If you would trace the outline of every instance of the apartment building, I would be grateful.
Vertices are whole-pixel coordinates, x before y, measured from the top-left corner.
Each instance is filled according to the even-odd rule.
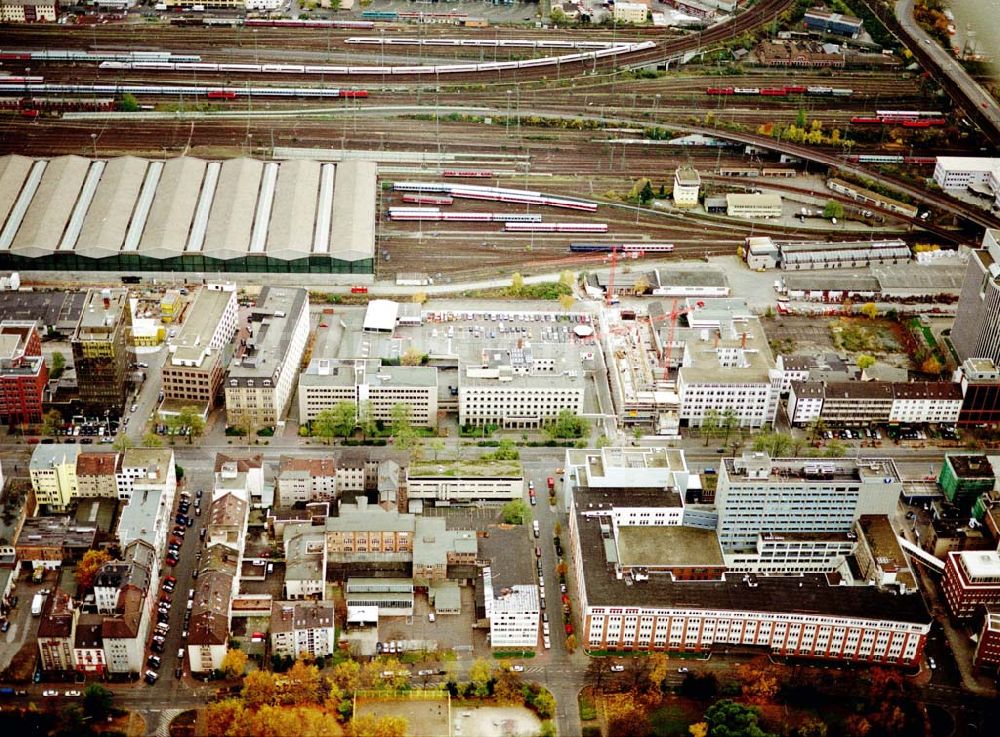
[[[278,499],[278,504],[282,506],[290,506],[294,504],[317,501],[331,501],[338,498],[338,468],[332,458],[301,458],[283,455],[280,460],[276,479]]]
[[[102,639],[104,646],[107,669],[110,673],[139,673],[144,669],[146,646],[150,631],[152,617],[150,592],[132,584],[125,584],[120,591],[117,608],[113,614],[105,617],[102,623]]]
[[[225,383],[225,397],[227,420],[230,425],[259,428],[282,424],[299,372],[299,367],[309,334],[309,305],[308,292],[303,289],[267,286],[262,289],[255,306],[251,311],[247,327],[248,337],[242,339],[229,369]]]
[[[680,403],[680,423],[682,427],[701,427],[710,412],[720,418],[731,412],[737,427],[757,429],[773,424],[780,398],[780,380],[771,376],[775,365],[763,328],[757,318],[752,316],[741,300],[705,299],[700,309],[689,299],[688,329],[679,331],[677,336],[683,343],[683,349],[673,351],[680,359],[676,382]],[[664,332],[662,344],[666,345],[668,338]]]
[[[996,609],[1000,602],[1000,552],[993,550],[968,550],[948,553],[942,585],[947,605],[953,617],[962,620],[967,620],[984,614],[987,609]]]
[[[113,614],[118,608],[121,591],[127,586],[131,585],[143,591],[148,591],[155,586],[158,577],[157,552],[144,540],[136,540],[125,547],[122,561],[110,561],[101,568],[94,580],[93,586],[97,613],[103,615]]]
[[[903,595],[869,586],[831,586],[825,576],[808,573],[797,576],[717,576],[691,575],[687,581],[678,577],[673,570],[697,565],[707,559],[704,545],[669,546],[650,544],[645,555],[631,560],[657,560],[662,571],[673,575],[652,575],[642,566],[622,566],[621,544],[612,521],[599,510],[574,502],[569,518],[570,558],[580,589],[580,609],[583,620],[581,639],[587,650],[711,652],[715,647],[755,646],[777,655],[908,665],[918,662],[932,621],[919,595]],[[685,528],[652,528],[668,532]]]
[[[42,671],[49,672],[70,671],[74,670],[73,657],[77,623],[80,613],[69,594],[57,588],[47,596],[43,605],[42,615],[37,632],[37,641],[40,659],[39,666]]]
[[[161,371],[164,402],[161,412],[172,413],[193,405],[205,414],[213,408],[220,396],[232,342],[237,329],[238,312],[235,285],[209,285],[198,292],[187,314],[187,318],[178,335],[167,343],[167,358]]]
[[[286,599],[293,600],[323,596],[325,589],[327,554],[325,531],[306,525],[294,525],[284,537],[285,563],[284,591]]]
[[[5,320],[0,323],[0,421],[10,424],[36,423],[42,420],[42,398],[50,374],[41,354],[41,343],[36,321]]]
[[[892,459],[815,459],[803,458],[773,459],[765,453],[746,452],[741,457],[725,459],[720,465],[715,500],[718,515],[717,532],[724,551],[754,550],[759,532],[766,531],[778,534],[790,532],[851,532],[856,519],[863,514],[892,515],[904,486]]]
[[[690,208],[698,206],[701,179],[696,169],[690,166],[680,166],[675,171],[673,186],[673,197],[675,205],[680,208]]]
[[[76,467],[76,475],[77,489],[75,495],[80,498],[98,498],[119,499],[118,492],[117,475],[121,459],[121,455],[115,452],[80,453],[77,458]]]
[[[417,426],[436,427],[438,412],[438,376],[436,368],[428,366],[385,366],[380,359],[363,359],[341,360],[322,357],[315,351],[307,369],[299,376],[298,401],[300,422],[312,422],[320,412],[331,409],[339,403],[348,402],[355,405],[358,416],[368,416],[372,421],[391,422],[393,407],[400,404],[409,405],[411,420]]]
[[[985,358],[1000,364],[1000,230],[986,229],[981,248],[971,252],[956,310],[956,315],[952,331],[951,339],[955,349],[962,361],[972,358]]]
[[[505,348],[485,348],[477,354],[470,350],[459,360],[458,392],[460,425],[494,425],[506,428],[537,428],[554,419],[564,410],[579,414],[583,413],[585,386],[583,367],[579,354],[551,345],[532,346],[528,341],[518,339]]]
[[[409,464],[406,477],[407,498],[436,506],[443,506],[451,504],[467,504],[484,501],[505,502],[523,496],[525,489],[524,470],[519,461],[441,460]]]
[[[205,545],[209,548],[218,545],[224,546],[241,557],[244,549],[249,511],[250,507],[246,501],[235,495],[227,493],[213,500],[209,507],[205,522],[206,528]],[[239,560],[237,560],[237,570],[239,570]]]
[[[206,673],[220,668],[228,646],[231,608],[234,585],[234,576],[222,571],[208,571],[199,575],[195,589],[187,646],[189,664],[193,673]]]
[[[649,9],[646,4],[631,2],[620,2],[615,4],[613,11],[613,18],[616,23],[623,23],[644,24],[647,20]]]
[[[0,0],[0,22],[10,23],[56,22],[59,12],[59,4],[57,0]]]
[[[828,425],[865,426],[879,424],[953,424],[958,421],[963,405],[962,389],[958,384],[951,382],[824,381],[791,381],[788,402],[788,414],[793,425],[803,426],[820,419]]]
[[[123,547],[135,540],[144,540],[160,554],[166,549],[166,542],[172,522],[171,515],[177,484],[176,471],[173,450],[161,448],[129,448],[123,455],[117,477],[119,499],[128,501],[121,513],[117,531],[119,543]]]
[[[103,619],[100,615],[84,613],[78,619],[73,647],[72,660],[76,671],[87,676],[102,676],[106,670],[105,656],[102,633]]]
[[[310,602],[276,602],[272,604],[270,623],[271,649],[274,654],[296,658],[303,656],[313,658],[329,656],[335,651],[335,623],[333,603],[324,601]]]
[[[134,353],[128,342],[132,326],[132,316],[126,289],[92,289],[87,292],[81,316],[71,337],[71,344],[81,403],[88,412],[102,415],[106,410],[119,416],[124,410],[129,389],[129,377],[134,361]]]
[[[69,444],[36,445],[34,449],[29,464],[29,473],[33,489],[38,503],[56,511],[65,510],[72,497],[76,495],[78,488],[76,470],[81,445]]]
[[[264,483],[263,454],[253,454],[245,456],[232,456],[218,452],[215,459],[213,497],[217,498],[226,494],[235,495],[254,508],[273,506],[273,487]]]

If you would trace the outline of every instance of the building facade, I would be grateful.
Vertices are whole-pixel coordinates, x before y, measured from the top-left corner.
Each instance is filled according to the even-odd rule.
[[[64,510],[78,490],[76,471],[81,445],[74,444],[65,444],[39,445],[34,448],[29,466],[29,473],[38,504],[46,505],[54,510]]]
[[[744,453],[743,457],[726,459],[720,465],[715,500],[718,517],[717,530],[723,550],[729,552],[756,548],[758,533],[813,532],[850,533],[857,517],[863,514],[892,515],[904,486],[892,459],[772,459],[765,453]]]
[[[225,396],[227,420],[230,425],[257,428],[274,426],[283,421],[299,372],[299,367],[309,334],[309,299],[307,290],[268,286],[263,288],[249,317],[248,336],[241,344],[229,368],[225,384]]]
[[[958,189],[963,190],[972,185],[982,185],[986,183],[991,172],[1000,169],[1000,159],[981,157],[960,157],[938,156],[933,175],[934,180],[943,190]]]
[[[1000,604],[1000,552],[993,550],[968,550],[948,553],[942,586],[947,604],[951,613],[956,619],[967,620],[983,614],[987,608],[996,609]]]
[[[333,602],[273,602],[270,624],[271,647],[273,654],[295,658],[303,656],[313,658],[329,656],[335,651],[335,623]]]
[[[949,502],[964,510],[970,509],[983,494],[991,492],[996,486],[997,480],[991,463],[985,454],[956,454],[946,453],[938,479],[938,484]]]
[[[90,413],[103,414],[107,409],[117,416],[123,412],[129,387],[129,376],[134,360],[134,353],[128,342],[132,321],[127,289],[90,289],[87,294],[80,319],[71,338],[71,343],[81,402]]]
[[[430,505],[466,504],[481,501],[491,501],[504,502],[522,497],[525,490],[525,481],[522,467],[518,461],[469,462],[443,460],[439,462],[412,463],[407,470],[406,487],[408,499],[419,499]]]
[[[56,22],[59,11],[59,3],[55,0],[0,0],[0,22],[10,23]]]
[[[37,634],[37,640],[40,659],[40,669],[47,672],[70,671],[74,670],[73,653],[76,635],[76,627],[80,612],[75,606],[69,594],[56,588],[46,599],[43,605],[42,615]]]
[[[956,314],[951,337],[952,343],[961,361],[972,358],[987,358],[1000,365],[1000,239],[1000,230],[986,229],[981,249],[974,250],[970,257],[956,309]]]
[[[12,424],[41,422],[42,416],[42,397],[50,374],[41,354],[41,343],[36,321],[24,321],[4,320],[0,325],[0,421]]]
[[[220,395],[225,373],[230,345],[236,332],[238,315],[235,285],[208,285],[199,291],[189,310],[187,319],[178,335],[168,343],[168,355],[162,370],[162,389],[168,408],[179,409],[187,405],[193,405],[201,411],[212,409]]]
[[[118,493],[117,474],[121,457],[117,452],[99,453],[80,453],[77,458],[76,471],[77,490],[75,495],[81,498],[98,498],[119,499]]]
[[[673,189],[673,197],[675,205],[680,208],[688,208],[697,207],[699,200],[699,193],[701,181],[700,176],[694,168],[689,166],[682,166],[675,170]]]

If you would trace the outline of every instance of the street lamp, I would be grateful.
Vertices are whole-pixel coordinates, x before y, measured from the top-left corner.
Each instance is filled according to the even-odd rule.
[[[92,132],[90,135],[91,140],[93,149],[93,156],[96,161],[97,158],[97,149],[96,142],[97,134]]]

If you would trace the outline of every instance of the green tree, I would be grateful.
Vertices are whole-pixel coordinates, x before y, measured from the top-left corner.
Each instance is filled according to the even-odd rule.
[[[372,404],[370,400],[366,400],[358,404],[358,426],[362,433],[364,439],[367,440],[369,436],[373,435],[376,430],[376,423]]]
[[[707,447],[710,441],[718,432],[720,425],[720,414],[716,408],[710,408],[705,411],[700,430],[704,438],[704,446]]]
[[[54,409],[49,411],[43,416],[41,428],[41,434],[48,436],[53,436],[63,426],[63,417],[59,411]]]
[[[58,378],[64,371],[66,363],[65,357],[63,353],[57,351],[52,353],[52,371],[49,378]]]
[[[583,437],[589,429],[589,424],[585,419],[575,414],[572,410],[567,409],[562,411],[557,415],[557,419],[545,426],[545,430],[548,435],[555,439],[573,439]]]
[[[522,499],[514,499],[503,505],[501,512],[501,516],[505,524],[518,525],[524,524],[529,517],[529,512],[527,507]]]
[[[755,708],[742,705],[727,699],[714,703],[705,713],[705,720],[709,726],[709,734],[713,737],[773,737],[761,728],[759,724],[759,711]]]
[[[807,114],[805,109],[799,108],[797,112],[796,119],[796,123],[795,123],[798,128],[805,128],[807,121]]]
[[[654,199],[655,195],[654,191],[649,180],[647,178],[639,194],[640,201],[644,206]]]
[[[492,677],[492,669],[489,662],[482,658],[478,658],[469,669],[469,681],[472,686],[474,695],[481,697],[485,697],[489,695],[489,683]]]
[[[83,695],[83,708],[86,715],[93,719],[100,720],[104,719],[111,711],[114,697],[114,692],[98,683],[91,683],[85,689]]]
[[[439,453],[444,450],[446,446],[444,439],[437,437],[428,441],[428,446],[433,452],[433,456],[434,462],[437,462]]]
[[[846,446],[841,442],[837,440],[832,440],[826,447],[824,450],[823,455],[827,457],[843,457],[846,452]]]
[[[560,272],[559,283],[567,288],[572,289],[575,283],[575,275],[573,271],[567,270]]]
[[[554,716],[556,708],[556,701],[553,695],[546,689],[542,689],[534,698],[533,706],[539,717],[543,719],[548,719]]]
[[[335,404],[332,408],[321,410],[312,421],[313,434],[324,439],[328,443],[336,436],[343,436],[346,440],[357,424],[356,407],[355,402],[346,401]]]
[[[405,403],[394,404],[391,410],[391,432],[397,446],[403,449],[408,449],[412,447],[416,438],[416,433],[412,421],[412,409],[410,405]]]
[[[130,437],[125,433],[120,433],[114,440],[112,446],[117,452],[122,452],[134,446],[134,443]]]
[[[736,412],[731,408],[727,408],[722,415],[720,423],[720,430],[723,435],[723,445],[726,445],[733,430],[739,427],[739,418]]]
[[[144,434],[142,441],[142,446],[148,448],[157,448],[162,447],[163,443],[162,439],[156,434],[152,432],[148,432]]]
[[[876,359],[872,356],[868,354],[862,354],[857,357],[856,362],[859,369],[864,370],[872,366],[876,363]]]
[[[524,277],[519,273],[515,272],[511,278],[511,284],[510,291],[512,295],[516,296],[522,293],[525,286]]]
[[[825,421],[821,417],[817,417],[808,424],[811,441],[815,441],[819,435],[826,431]]]
[[[834,200],[829,200],[824,207],[823,213],[823,217],[829,219],[835,218],[842,219],[844,214],[844,209],[842,204]]]
[[[122,96],[121,105],[122,110],[126,112],[135,112],[139,110],[139,105],[135,96],[131,93],[127,93]]]
[[[414,346],[411,346],[405,350],[400,360],[401,366],[420,366],[425,360],[425,355],[419,349]]]
[[[178,427],[185,427],[189,428],[188,441],[191,445],[195,437],[200,437],[204,434],[205,426],[205,421],[196,406],[189,405],[183,407],[176,416],[176,423]]]
[[[510,439],[504,437],[500,442],[496,450],[491,453],[485,454],[483,458],[489,460],[505,460],[509,461],[518,460],[520,456],[518,449]]]

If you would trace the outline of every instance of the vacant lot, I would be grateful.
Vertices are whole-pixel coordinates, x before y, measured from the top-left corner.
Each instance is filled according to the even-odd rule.
[[[408,724],[407,737],[446,737],[452,733],[449,729],[449,703],[447,693],[443,698],[434,700],[425,700],[409,699],[404,696],[399,699],[390,698],[382,699],[357,699],[357,715],[371,714],[377,717],[392,716],[405,718]]]

